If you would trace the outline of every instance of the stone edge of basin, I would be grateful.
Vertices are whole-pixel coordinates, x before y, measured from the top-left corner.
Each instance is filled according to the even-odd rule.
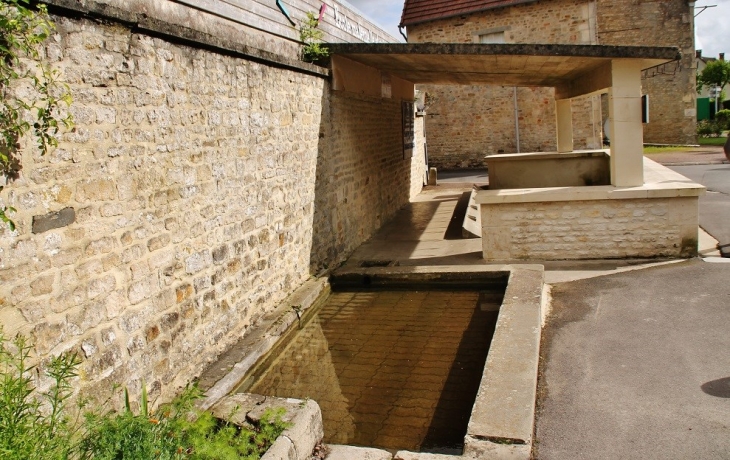
[[[443,286],[455,285],[461,288],[468,287],[477,287],[487,284],[507,285],[507,276],[515,269],[510,265],[445,265],[443,266],[404,266],[382,267],[357,267],[345,266],[334,271],[330,277],[330,282],[333,288],[354,288],[405,287],[417,284],[439,284]],[[543,271],[542,265],[520,265],[520,270]]]
[[[327,293],[329,289],[329,283],[327,278],[315,278],[307,281],[283,301],[272,311],[256,321],[238,343],[219,357],[218,361],[206,369],[201,375],[198,382],[199,386],[205,393],[205,398],[200,402],[199,407],[204,410],[209,408],[228,395],[239,385],[249,370],[258,362],[261,357],[265,356],[290,329],[293,323],[300,319],[317,301],[322,295]]]
[[[465,439],[464,457],[487,458],[494,456],[501,458],[529,458],[533,439],[542,319],[542,306],[544,275],[544,269],[541,265],[536,273],[534,266],[518,265],[512,267],[508,285],[504,297],[481,382],[472,411]]]
[[[267,410],[285,409],[281,420],[290,425],[276,440],[262,457],[261,460],[306,460],[310,459],[315,446],[323,438],[323,422],[320,408],[315,401],[272,397],[241,393],[224,396],[214,405],[210,409],[211,413],[216,417],[240,426],[249,423],[256,423],[260,421]]]

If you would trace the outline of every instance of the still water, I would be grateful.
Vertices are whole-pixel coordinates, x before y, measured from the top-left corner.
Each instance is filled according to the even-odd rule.
[[[378,447],[393,451],[404,449],[414,451],[459,454],[463,448],[463,440],[494,330],[503,291],[472,292],[454,291],[379,291],[332,293],[325,303],[251,386],[240,391],[272,396],[315,399],[323,411],[325,443]]]

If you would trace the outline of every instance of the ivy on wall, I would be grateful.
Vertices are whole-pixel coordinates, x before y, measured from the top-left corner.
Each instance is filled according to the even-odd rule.
[[[20,139],[27,135],[33,136],[37,149],[43,155],[58,144],[57,135],[61,126],[71,128],[73,121],[70,114],[60,115],[59,108],[62,104],[68,106],[71,102],[69,88],[58,81],[58,75],[43,59],[42,44],[55,28],[44,5],[31,6],[28,0],[0,0],[0,193],[7,183],[17,178],[22,168]],[[13,231],[16,226],[8,214],[16,211],[11,206],[0,205],[0,220]],[[30,85],[32,96],[20,97],[16,89],[20,83]]]

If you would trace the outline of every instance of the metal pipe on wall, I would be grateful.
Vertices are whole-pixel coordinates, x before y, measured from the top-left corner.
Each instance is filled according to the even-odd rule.
[[[517,87],[513,87],[514,91],[514,117],[515,121],[516,143],[516,153],[520,153],[520,139],[519,118],[519,114],[517,94]]]

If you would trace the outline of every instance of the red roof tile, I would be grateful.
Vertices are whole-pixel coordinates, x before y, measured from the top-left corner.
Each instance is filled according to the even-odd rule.
[[[538,0],[405,0],[400,26],[405,26],[455,16],[523,3],[533,2]]]

